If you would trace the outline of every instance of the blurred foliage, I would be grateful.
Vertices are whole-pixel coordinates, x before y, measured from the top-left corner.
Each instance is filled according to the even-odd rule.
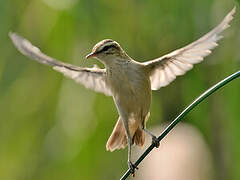
[[[130,56],[140,61],[149,60],[181,47],[198,38],[220,22],[225,15],[237,4],[234,0],[186,0],[150,1],[136,0],[111,1],[105,0],[1,0],[0,7],[0,111],[0,179],[13,180],[93,179],[118,179],[127,167],[127,149],[110,153],[105,151],[105,144],[118,117],[114,104],[111,98],[88,90],[48,68],[35,62],[31,61],[19,53],[13,46],[8,36],[8,31],[15,31],[29,39],[46,53],[61,60],[81,66],[91,66],[96,63],[101,66],[98,62],[93,60],[85,61],[84,57],[99,40],[110,38],[118,41]],[[225,37],[212,55],[184,76],[179,78],[167,87],[153,93],[153,103],[151,109],[151,117],[148,123],[149,127],[158,125],[164,121],[169,122],[187,105],[196,97],[210,86],[239,69],[240,65],[240,34],[239,7],[237,7],[237,13],[231,27],[225,33]],[[211,150],[215,165],[216,179],[225,180],[236,180],[240,178],[240,134],[239,130],[240,124],[239,106],[240,102],[240,82],[236,80],[207,100],[186,117],[186,121],[196,126],[203,134]]]

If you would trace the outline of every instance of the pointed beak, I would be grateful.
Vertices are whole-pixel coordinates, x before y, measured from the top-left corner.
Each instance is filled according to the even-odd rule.
[[[96,55],[96,53],[92,52],[85,56],[86,59],[95,57]]]

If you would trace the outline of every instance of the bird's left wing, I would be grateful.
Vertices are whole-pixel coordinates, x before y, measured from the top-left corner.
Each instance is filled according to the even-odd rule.
[[[174,80],[177,76],[185,74],[188,70],[192,69],[193,65],[198,63],[202,61],[204,57],[210,54],[212,49],[213,49],[218,45],[217,43],[222,37],[220,33],[230,26],[229,24],[232,19],[235,12],[235,6],[232,11],[228,14],[220,24],[211,31],[196,41],[180,49],[173,51],[173,52],[161,57],[154,60],[145,62],[144,64],[147,69],[150,73],[151,86],[152,90],[157,90],[162,87],[166,86]]]
[[[101,69],[97,67],[89,68],[84,68],[65,63],[59,61],[46,55],[39,50],[41,49],[39,49],[33,45],[27,40],[20,36],[15,33],[9,33],[9,35],[17,49],[23,54],[34,60],[38,61],[40,63],[48,65],[53,67],[53,69],[62,73],[66,76],[85,86],[85,87],[105,94],[106,95],[111,96],[111,92],[109,88],[107,86],[105,78],[106,78],[106,71],[105,69]]]

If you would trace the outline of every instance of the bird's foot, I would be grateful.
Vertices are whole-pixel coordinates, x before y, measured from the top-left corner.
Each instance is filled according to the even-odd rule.
[[[143,129],[144,131],[152,137],[152,143],[154,146],[154,147],[158,148],[160,144],[159,140],[158,139],[153,133],[148,130],[144,128]]]
[[[159,142],[157,137],[156,136],[152,136],[152,143],[154,146],[154,147],[158,148],[160,146],[160,142]]]
[[[131,175],[134,177],[135,177],[135,169],[139,170],[138,169],[138,167],[130,161],[128,161],[128,166],[130,170]]]

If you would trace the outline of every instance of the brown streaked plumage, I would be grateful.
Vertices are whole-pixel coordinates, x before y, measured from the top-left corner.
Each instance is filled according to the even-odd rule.
[[[133,174],[135,168],[131,161],[131,148],[132,144],[143,146],[145,139],[144,131],[152,136],[153,142],[157,147],[156,137],[146,129],[145,125],[150,113],[149,113],[151,101],[151,91],[160,89],[162,87],[166,86],[174,80],[178,76],[182,75],[191,69],[193,65],[202,61],[204,57],[210,54],[212,49],[216,47],[218,41],[223,37],[219,34],[228,27],[230,22],[233,18],[235,11],[235,7],[224,19],[218,26],[198,40],[184,47],[166,55],[156,59],[142,63],[135,61],[127,55],[118,43],[110,39],[103,40],[95,45],[91,53],[85,58],[95,57],[105,65],[105,69],[101,69],[97,67],[89,68],[84,68],[61,62],[44,54],[36,47],[32,45],[29,41],[14,33],[10,33],[11,39],[18,50],[25,55],[43,64],[51,65],[56,70],[73,79],[86,87],[105,94],[105,95],[112,96],[118,111],[119,117],[111,135],[108,140],[105,148],[110,151],[117,149],[124,148],[128,143],[128,164]]]

